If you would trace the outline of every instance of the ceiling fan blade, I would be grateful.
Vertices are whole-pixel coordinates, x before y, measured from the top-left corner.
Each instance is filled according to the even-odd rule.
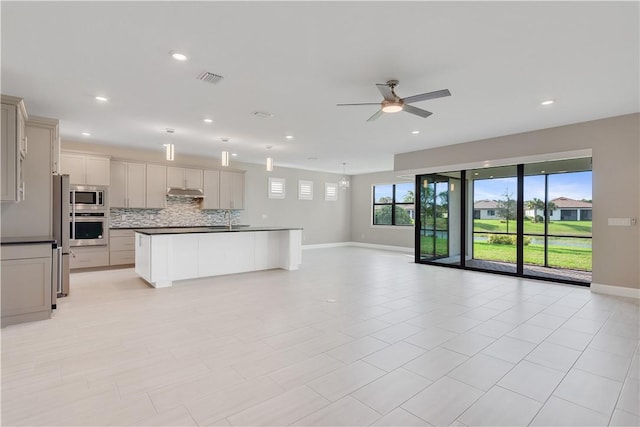
[[[394,101],[397,99],[394,95],[390,86],[386,84],[376,84],[377,87],[380,92],[384,98],[386,100],[390,101]]]
[[[449,96],[451,96],[450,90],[446,89],[442,89],[444,90],[440,90],[422,94],[412,96],[401,99],[405,104],[423,101],[433,99]]]
[[[379,110],[369,118],[366,120],[369,122],[377,120],[383,113],[383,111],[381,110]]]
[[[404,111],[425,118],[433,114],[432,112],[425,110],[409,105],[405,104],[403,110]]]
[[[335,105],[339,106],[351,106],[368,105],[380,105],[380,102],[376,102],[374,103],[356,103],[338,104]]]

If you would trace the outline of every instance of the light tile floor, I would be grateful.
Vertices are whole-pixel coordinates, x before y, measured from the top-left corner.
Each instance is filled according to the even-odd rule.
[[[358,248],[305,250],[301,270],[292,272],[277,270],[182,282],[166,289],[151,289],[129,269],[72,274],[72,296],[61,300],[52,320],[8,327],[2,330],[2,425],[449,425],[639,425],[639,301],[591,293],[589,289],[415,264],[404,254]]]

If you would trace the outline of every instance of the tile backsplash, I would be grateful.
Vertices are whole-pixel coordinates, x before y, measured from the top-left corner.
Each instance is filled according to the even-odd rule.
[[[197,200],[188,198],[167,196],[165,209],[158,209],[120,208],[110,208],[110,227],[115,228],[138,227],[152,227],[203,226],[226,225],[228,220],[225,217],[225,210],[201,209]],[[233,224],[238,224],[240,219],[240,211],[231,211]]]

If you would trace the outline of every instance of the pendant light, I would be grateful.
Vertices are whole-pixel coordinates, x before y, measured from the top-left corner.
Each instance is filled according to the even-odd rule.
[[[270,156],[266,158],[266,170],[270,172],[273,171],[274,165],[273,157]],[[269,150],[273,147],[271,146],[266,146],[267,150]]]
[[[221,165],[227,167],[229,166],[229,152],[227,151],[222,151],[221,156]]]
[[[345,173],[345,169],[346,163],[343,162],[342,164],[343,168],[343,175],[338,182],[339,187],[342,189],[348,189],[350,186],[350,181],[348,177],[347,177]]]
[[[167,161],[174,161],[175,153],[175,147],[173,143],[165,143],[167,144],[163,144],[165,148],[165,157]],[[166,132],[168,135],[168,140],[171,141],[171,136],[174,132],[174,129],[168,128],[167,127]]]
[[[175,149],[174,144],[164,144],[166,148],[166,160],[169,161],[174,161],[175,153]]]

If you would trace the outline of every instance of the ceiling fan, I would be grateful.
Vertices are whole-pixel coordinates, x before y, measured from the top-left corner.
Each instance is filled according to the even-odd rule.
[[[403,98],[400,98],[395,92],[395,87],[399,84],[399,80],[390,80],[383,84],[375,84],[385,100],[379,103],[336,104],[339,106],[375,105],[381,105],[381,109],[366,120],[373,121],[377,119],[384,113],[392,113],[401,111],[405,111],[419,116],[425,118],[433,114],[432,112],[409,105],[409,104],[417,102],[449,96],[451,95],[450,91],[446,89],[416,95]]]

